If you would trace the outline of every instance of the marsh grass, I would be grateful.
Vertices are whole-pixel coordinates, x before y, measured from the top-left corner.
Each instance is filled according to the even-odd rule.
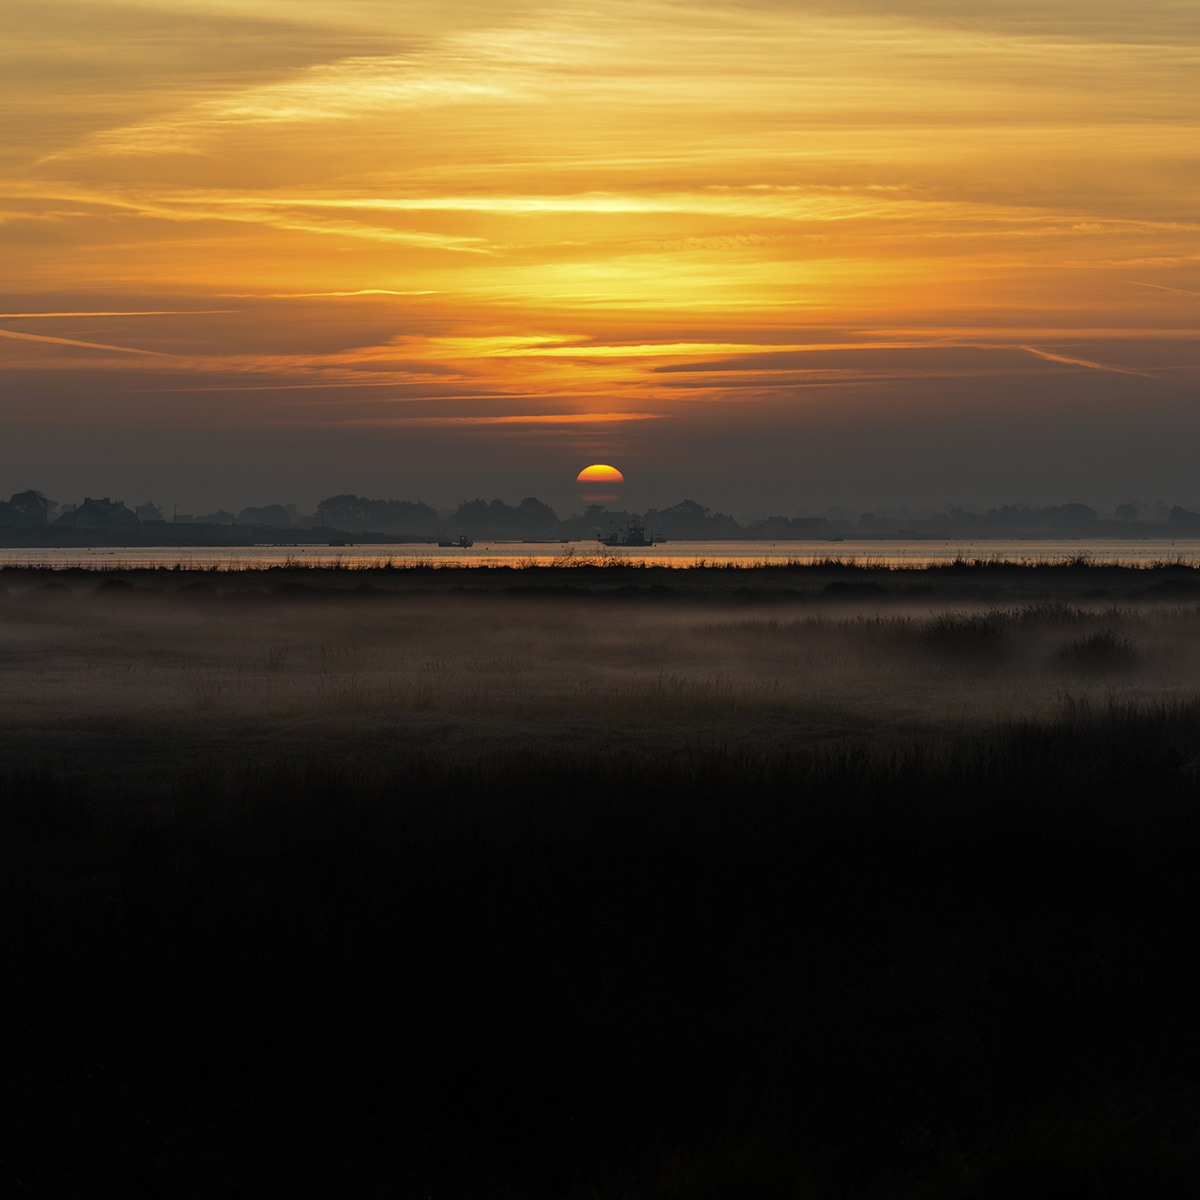
[[[18,583],[25,577],[65,577],[80,581],[126,576],[139,581],[166,580],[173,576],[237,579],[277,579],[283,575],[312,579],[353,576],[398,577],[438,574],[465,578],[543,572],[559,573],[572,567],[609,575],[666,571],[684,580],[690,575],[737,573],[762,576],[839,574],[853,577],[868,574],[901,578],[924,574],[931,578],[959,575],[1056,578],[1061,581],[1076,577],[1114,575],[1171,576],[1167,586],[1187,590],[1189,584],[1200,587],[1200,559],[1182,554],[1173,558],[1124,560],[1083,553],[1074,555],[1009,557],[959,554],[953,559],[912,565],[869,555],[817,555],[786,559],[655,558],[652,551],[640,553],[609,549],[580,553],[572,547],[555,556],[533,555],[515,559],[478,557],[463,561],[381,555],[371,558],[333,555],[323,558],[290,556],[279,562],[256,565],[234,560],[214,561],[181,558],[171,563],[152,563],[121,559],[12,563],[0,564],[0,577]]]
[[[998,659],[1004,648],[1007,622],[1002,614],[993,611],[979,614],[947,613],[937,615],[926,623],[921,633],[923,644],[935,653],[968,660]]]
[[[15,968],[6,1001],[11,1100],[4,1115],[31,1190],[58,1194],[120,1182],[130,1194],[278,1194],[335,1185],[343,1195],[415,1193],[622,1197],[768,1195],[950,1196],[964,1177],[980,1195],[1057,1195],[1097,1179],[1113,1195],[1127,1179],[1154,1195],[1186,1194],[1195,1096],[1184,1083],[1197,1066],[1193,860],[1200,834],[1192,771],[1200,722],[1197,702],[1143,706],[1114,702],[1069,705],[1056,718],[892,748],[748,753],[730,748],[640,760],[548,749],[536,756],[415,758],[403,774],[293,760],[134,776],[123,796],[99,800],[52,768],[0,776],[6,961]],[[1172,1114],[1172,1123],[1134,1121],[1147,1110]]]
[[[1006,605],[871,599],[711,604],[686,597],[469,594],[330,595],[205,587],[201,592],[15,591],[0,599],[0,919],[3,1169],[33,1196],[450,1196],[622,1200],[718,1197],[1194,1196],[1200,954],[1194,862],[1200,849],[1200,612],[1179,603],[1044,600]],[[1129,643],[1137,652],[1119,672],[1091,664]]]
[[[1137,663],[1138,653],[1135,643],[1128,637],[1106,628],[1081,639],[1067,643],[1058,651],[1057,661],[1065,670],[1096,674],[1109,674],[1132,672]]]

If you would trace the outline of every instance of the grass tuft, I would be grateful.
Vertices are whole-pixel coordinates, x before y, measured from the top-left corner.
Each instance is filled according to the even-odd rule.
[[[1132,671],[1138,662],[1138,651],[1135,643],[1128,637],[1109,629],[1104,629],[1086,637],[1066,643],[1057,651],[1056,660],[1059,666],[1070,671],[1095,674],[1112,674]]]

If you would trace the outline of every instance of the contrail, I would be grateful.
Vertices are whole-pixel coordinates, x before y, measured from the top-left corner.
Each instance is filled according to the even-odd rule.
[[[232,314],[242,310],[147,310],[143,311],[97,311],[75,312],[46,312],[0,313],[0,319],[65,318],[139,316],[162,315],[197,315]]]
[[[1131,285],[1159,290],[1192,296],[1200,296],[1200,291],[1186,289],[1151,283],[1136,281],[1125,281]]]
[[[1156,380],[1160,377],[1150,373],[1112,365],[1104,364],[1089,360],[1056,354],[1025,345],[1018,345],[1017,348],[1045,360],[1070,365],[1075,365],[1096,370],[1137,376]]]
[[[0,336],[17,340],[25,340],[93,349],[148,356],[171,357],[160,352],[74,340],[65,338],[24,333],[0,329]]]

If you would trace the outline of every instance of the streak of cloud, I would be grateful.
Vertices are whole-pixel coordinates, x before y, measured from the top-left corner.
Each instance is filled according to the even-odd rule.
[[[1091,370],[1143,377],[1157,380],[1159,377],[1151,373],[1109,364],[1100,363],[1092,360],[1058,354],[1026,345],[1020,345],[1015,348],[1047,361],[1083,367]]]
[[[229,314],[241,311],[236,309],[196,309],[188,310],[103,311],[34,312],[0,313],[0,319],[69,318],[98,317],[153,316],[183,316]]]
[[[155,206],[138,206],[143,213],[171,221],[190,222],[225,220],[270,227],[282,230],[328,236],[352,238],[467,254],[490,255],[494,250],[477,244],[484,240],[478,237],[431,233],[380,226],[349,220],[323,220],[292,215],[273,206],[268,210],[258,210],[253,206],[237,210],[199,209],[159,204]]]
[[[207,141],[242,127],[343,122],[387,108],[392,110],[484,102],[491,104],[521,99],[512,82],[495,69],[487,73],[468,63],[371,54],[307,66],[287,79],[231,92],[162,116],[95,133],[76,146],[53,151],[40,161],[46,164],[99,155],[141,156],[205,154]]]
[[[1127,282],[1134,286],[1164,291],[1179,294],[1191,296],[1200,296],[1200,291],[1175,287],[1171,286],[1131,280]]]
[[[441,294],[439,291],[430,289],[416,290],[398,290],[379,288],[366,288],[349,291],[246,293],[220,293],[225,298],[293,299],[310,298],[337,298],[381,295],[400,296],[421,296]]]
[[[158,357],[171,357],[160,352],[134,348],[95,343],[45,335],[37,335],[8,330],[0,329],[0,337],[18,340],[69,346],[128,354]]]
[[[551,414],[516,414],[473,416],[410,416],[367,418],[358,418],[339,424],[362,425],[394,425],[399,424],[417,426],[555,425],[590,424],[641,421],[660,419],[666,414],[650,412],[591,412],[585,413]]]

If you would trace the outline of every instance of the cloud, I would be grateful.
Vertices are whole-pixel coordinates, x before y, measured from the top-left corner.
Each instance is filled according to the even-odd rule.
[[[1132,286],[1147,288],[1185,295],[1192,296],[1200,296],[1200,291],[1186,289],[1165,285],[1136,281],[1127,281]]]
[[[191,309],[187,310],[105,311],[35,312],[0,313],[0,319],[53,318],[114,317],[139,316],[183,316],[229,314],[241,311],[236,309]]]
[[[430,289],[416,290],[397,290],[378,288],[365,288],[351,291],[250,293],[220,293],[224,298],[251,298],[274,299],[355,297],[379,295],[402,296],[421,296],[442,294],[438,291]]]
[[[484,102],[492,105],[521,98],[511,82],[512,72],[496,66],[489,72],[455,60],[453,54],[440,61],[435,57],[370,55],[349,57],[304,68],[283,80],[228,92],[225,96],[198,102],[176,112],[92,134],[72,148],[53,152],[40,161],[50,163],[98,155],[142,156],[206,154],[209,142],[247,127],[342,122],[388,110]]]
[[[591,412],[585,413],[550,414],[516,414],[473,416],[404,416],[354,419],[340,424],[368,425],[392,425],[399,424],[419,426],[558,425],[593,424],[661,419],[666,414],[650,412]]]
[[[275,196],[258,193],[232,193],[209,190],[177,193],[174,202],[206,211],[254,209],[264,212],[278,210],[353,211],[361,213],[453,212],[527,216],[564,214],[725,216],[794,223],[865,221],[882,218],[907,221],[995,223],[1034,235],[1062,219],[1060,214],[1028,207],[904,194],[906,190],[866,183],[856,186],[796,186],[749,183],[742,185],[705,186],[668,190],[639,187],[616,191],[558,192],[515,194],[493,189],[477,195],[427,192],[423,194],[381,195],[366,190],[354,196],[319,195],[297,190]],[[732,233],[691,239],[676,239],[686,248],[772,245],[779,238],[760,234]],[[1119,228],[1162,229],[1161,223],[1126,221]],[[1181,231],[1183,227],[1173,221],[1168,228]]]
[[[44,335],[37,335],[0,329],[0,336],[11,339],[61,345],[145,356],[171,357],[155,351],[88,342]]]
[[[159,203],[129,205],[144,215],[150,215],[173,221],[199,221],[222,220],[268,226],[277,229],[398,244],[461,253],[488,255],[494,251],[478,244],[485,239],[479,237],[429,233],[368,224],[349,220],[329,220],[290,213],[285,205],[262,207],[255,205],[234,209],[216,207],[198,208]]]
[[[1063,355],[1025,345],[1015,347],[1034,356],[1048,361],[1083,367],[1088,369],[1142,377],[1152,379],[1160,378],[1151,373],[1109,364],[1101,363],[1091,360]]]
[[[700,355],[751,353],[762,350],[761,345],[697,342],[681,343],[607,344],[603,343],[561,344],[573,340],[565,337],[463,337],[429,338],[427,344],[436,356],[475,358],[574,358],[579,359],[685,357]],[[777,349],[800,349],[786,346]]]

